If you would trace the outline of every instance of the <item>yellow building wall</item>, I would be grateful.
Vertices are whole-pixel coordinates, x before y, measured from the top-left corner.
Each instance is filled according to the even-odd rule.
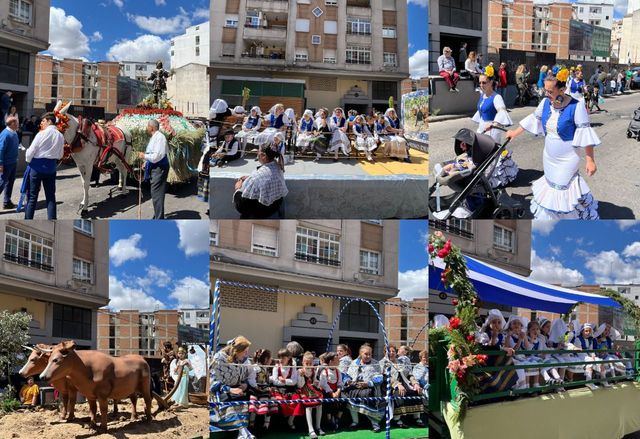
[[[46,304],[42,302],[19,296],[11,295],[0,293],[0,310],[7,310],[11,312],[17,312],[26,307],[27,312],[32,315],[33,319],[39,322],[41,330],[45,328],[45,324]]]

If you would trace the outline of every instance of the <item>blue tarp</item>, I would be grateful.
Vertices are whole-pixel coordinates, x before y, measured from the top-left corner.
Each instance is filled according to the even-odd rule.
[[[546,311],[558,313],[567,313],[574,304],[578,302],[590,303],[595,305],[621,308],[620,304],[610,298],[595,294],[586,293],[537,281],[496,267],[473,258],[465,256],[469,277],[481,300],[488,302],[540,311]],[[442,284],[440,277],[444,265],[442,260],[435,260],[429,266],[429,288],[438,291],[453,292]]]

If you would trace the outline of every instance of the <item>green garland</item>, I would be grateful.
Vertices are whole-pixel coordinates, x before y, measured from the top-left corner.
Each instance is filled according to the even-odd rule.
[[[618,292],[610,289],[606,289],[601,291],[602,294],[612,299],[621,304],[624,312],[633,319],[635,328],[636,334],[640,334],[640,308],[633,301],[628,299]]]

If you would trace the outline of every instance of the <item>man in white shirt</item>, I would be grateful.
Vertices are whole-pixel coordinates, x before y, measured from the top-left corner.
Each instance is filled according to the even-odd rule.
[[[47,113],[42,116],[42,120],[40,125],[41,131],[37,133],[26,153],[26,160],[29,164],[29,174],[24,177],[29,179],[28,200],[25,212],[25,219],[33,219],[38,199],[41,183],[44,189],[46,199],[48,220],[53,220],[57,219],[55,188],[56,175],[58,162],[64,155],[64,135],[58,131],[56,124],[56,116],[52,113]]]
[[[167,155],[168,151],[168,145],[165,135],[159,131],[159,122],[156,120],[150,120],[147,126],[147,132],[151,137],[145,152],[140,152],[138,157],[145,160],[145,180],[150,180],[151,193],[154,210],[154,219],[164,219],[164,205],[166,190],[167,179],[169,170],[169,163]]]

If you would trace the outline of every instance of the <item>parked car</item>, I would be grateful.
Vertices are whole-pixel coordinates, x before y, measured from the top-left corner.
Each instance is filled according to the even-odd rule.
[[[631,81],[629,87],[631,89],[640,89],[640,67],[635,67],[631,69],[634,74],[631,79]]]

